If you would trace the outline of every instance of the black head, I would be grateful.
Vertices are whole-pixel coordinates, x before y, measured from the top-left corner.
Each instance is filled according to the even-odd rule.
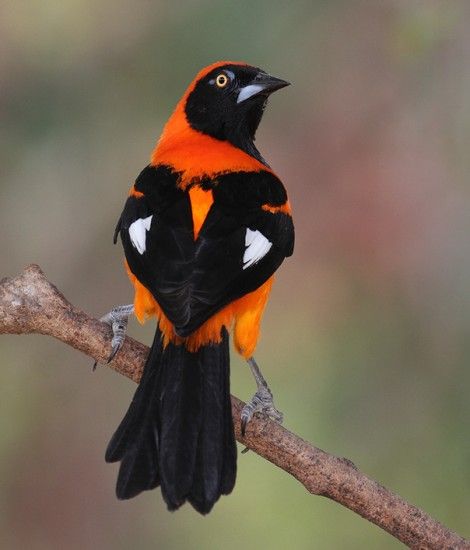
[[[188,96],[185,107],[185,112],[188,123],[194,129],[220,140],[226,140],[259,160],[264,161],[254,145],[255,134],[262,117],[268,98],[271,93],[288,85],[288,82],[271,76],[260,69],[248,65],[228,63],[216,66],[197,80],[193,89]]]

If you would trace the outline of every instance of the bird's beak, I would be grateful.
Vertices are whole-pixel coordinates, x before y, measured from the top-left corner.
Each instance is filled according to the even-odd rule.
[[[261,71],[249,84],[241,88],[237,100],[237,104],[257,96],[267,96],[276,91],[291,84],[286,81],[270,75]]]

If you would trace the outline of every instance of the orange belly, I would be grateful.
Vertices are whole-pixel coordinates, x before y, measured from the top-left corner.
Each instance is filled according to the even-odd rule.
[[[261,319],[273,282],[273,276],[257,289],[229,304],[210,318],[193,333],[187,337],[183,338],[176,335],[173,324],[166,316],[149,290],[141,284],[129,268],[126,261],[126,270],[135,289],[134,305],[136,318],[142,323],[149,317],[155,316],[158,320],[159,327],[163,335],[163,341],[165,346],[170,342],[177,344],[184,344],[189,351],[194,352],[204,345],[221,342],[221,331],[224,326],[229,332],[233,326],[234,332],[234,343],[237,350],[243,357],[248,358],[252,356],[258,340]],[[189,191],[192,212],[194,239],[196,239],[213,202],[212,191],[202,189],[198,186],[194,186]]]
[[[177,344],[184,344],[189,351],[194,352],[204,345],[221,342],[221,331],[224,326],[229,332],[233,326],[234,333],[234,343],[237,350],[243,357],[248,358],[253,355],[259,335],[261,318],[272,286],[274,275],[256,290],[240,298],[229,304],[209,319],[188,337],[183,338],[176,335],[173,324],[165,315],[149,290],[140,283],[125,263],[129,277],[135,288],[134,304],[136,317],[142,323],[149,317],[155,316],[158,320],[159,327],[163,335],[163,341],[165,346],[170,342]]]

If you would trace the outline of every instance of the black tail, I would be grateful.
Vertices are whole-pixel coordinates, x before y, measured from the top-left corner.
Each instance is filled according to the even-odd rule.
[[[107,462],[121,461],[116,489],[118,499],[132,498],[141,492],[161,485],[162,494],[169,510],[177,510],[187,499],[199,513],[207,514],[222,494],[229,494],[234,486],[236,474],[236,448],[231,411],[229,384],[230,367],[227,330],[223,329],[222,342],[203,347],[196,353],[189,353],[183,345],[170,344],[163,350],[160,332],[158,328],[143,373],[142,378],[127,413],[109,443],[105,457]]]

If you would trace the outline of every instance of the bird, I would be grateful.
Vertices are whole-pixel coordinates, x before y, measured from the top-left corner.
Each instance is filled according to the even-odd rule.
[[[104,460],[120,463],[116,488],[117,499],[127,499],[159,486],[168,509],[173,512],[187,502],[199,513],[208,514],[221,496],[232,492],[236,480],[237,453],[230,397],[229,334],[233,334],[234,348],[248,363],[257,384],[257,391],[241,411],[241,428],[243,436],[254,413],[262,413],[281,423],[284,416],[274,405],[272,393],[253,355],[258,340],[261,320],[277,268],[294,252],[294,230],[290,204],[283,184],[254,145],[255,135],[270,95],[290,84],[244,62],[219,61],[201,70],[187,88],[167,122],[146,166],[132,185],[114,233],[114,244],[120,236],[124,251],[126,271],[134,288],[134,303],[114,308],[101,319],[112,327],[112,351],[107,362],[112,360],[122,347],[129,317],[134,314],[140,322],[155,317],[157,327],[141,379],[128,410],[108,444]]]

